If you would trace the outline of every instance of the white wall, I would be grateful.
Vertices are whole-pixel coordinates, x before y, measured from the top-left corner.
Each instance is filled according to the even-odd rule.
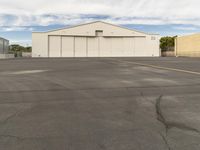
[[[93,22],[95,23],[91,23],[78,26],[73,27],[60,30],[50,31],[49,34],[54,35],[61,35],[78,36],[96,36],[96,30],[103,30],[103,36],[108,36],[112,37],[117,36],[130,36],[128,37],[137,36],[145,36],[146,34],[141,32],[128,29],[127,29],[113,25],[107,23],[101,22]]]
[[[62,36],[62,47],[61,45],[62,49],[62,52],[61,53],[62,57],[74,57],[75,53],[74,55],[74,39],[75,41],[74,37],[72,37]]]
[[[124,38],[123,42],[124,44],[123,43],[124,47],[123,49],[124,51],[124,57],[133,57],[134,56],[135,42],[135,38],[131,37],[127,38],[128,37]]]
[[[61,57],[61,36],[49,36],[49,57]]]
[[[47,56],[54,57],[131,57],[136,56],[145,57],[160,56],[159,43],[159,39],[160,39],[158,35],[153,35],[122,28],[112,25],[105,23],[99,22],[95,22],[95,23],[79,26],[67,29],[58,30],[50,32],[42,33],[33,33],[32,37],[33,41],[33,54],[32,52],[33,57],[49,57]],[[103,30],[103,34],[100,36],[96,36],[96,30]]]
[[[75,57],[87,57],[87,38],[85,37],[75,37]]]
[[[88,47],[87,45],[88,51],[88,57],[99,57],[99,38],[97,37],[89,37],[88,40]]]
[[[112,38],[109,38],[99,37],[99,42],[101,43],[99,47],[100,51],[100,57],[111,57],[112,55]]]
[[[44,33],[32,33],[32,57],[48,57],[48,35]]]

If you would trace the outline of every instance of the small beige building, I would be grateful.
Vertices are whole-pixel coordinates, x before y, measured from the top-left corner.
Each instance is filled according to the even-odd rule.
[[[200,57],[200,34],[195,34],[191,35],[184,36],[178,37],[176,37],[175,42],[175,55],[178,56],[196,57]]]
[[[156,34],[149,34],[142,32],[121,27],[111,24],[99,21],[81,25],[45,32],[36,32],[32,33],[32,57],[138,57],[136,56],[145,57],[152,57],[152,56],[156,57],[160,56],[159,42],[160,36]]]

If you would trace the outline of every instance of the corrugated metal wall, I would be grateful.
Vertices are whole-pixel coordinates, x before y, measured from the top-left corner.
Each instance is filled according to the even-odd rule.
[[[2,39],[0,39],[0,53],[2,54],[4,51],[4,40]]]
[[[2,38],[0,38],[0,54],[4,54],[8,53],[9,49],[9,41]]]

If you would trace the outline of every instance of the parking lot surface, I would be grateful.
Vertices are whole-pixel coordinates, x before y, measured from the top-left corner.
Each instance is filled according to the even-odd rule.
[[[196,58],[56,58],[50,59],[22,59],[0,60],[0,150],[200,150],[200,59]]]

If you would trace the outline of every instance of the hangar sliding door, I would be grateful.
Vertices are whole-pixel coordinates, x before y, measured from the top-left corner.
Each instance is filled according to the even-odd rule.
[[[123,44],[124,46],[123,39],[124,38],[116,37],[115,38],[111,38],[111,43],[112,41],[111,45],[112,43],[112,57],[115,57],[124,56],[124,49],[122,48],[124,48]]]
[[[145,37],[82,37],[62,36],[49,36],[49,57],[121,57],[142,56],[146,56],[147,54],[145,47],[146,49],[146,41]]]
[[[126,56],[127,57],[134,56],[135,45],[135,41],[133,37],[111,37],[107,38],[103,37],[98,37],[100,38],[99,43],[100,58],[101,57],[122,57]]]
[[[87,38],[85,37],[75,37],[75,44],[74,42],[75,46],[75,57],[87,57]]]
[[[49,57],[61,57],[61,37],[59,36],[49,36]]]
[[[99,37],[99,45],[100,53],[100,57],[111,57],[112,55],[112,38]]]
[[[74,57],[74,37],[72,37],[62,36],[62,57]]]
[[[88,37],[87,40],[87,47],[88,57],[99,57],[99,38],[97,37]]]
[[[123,56],[126,57],[130,57],[136,55],[134,54],[135,52],[134,53],[135,49],[135,38],[131,37],[125,37],[123,40]]]

